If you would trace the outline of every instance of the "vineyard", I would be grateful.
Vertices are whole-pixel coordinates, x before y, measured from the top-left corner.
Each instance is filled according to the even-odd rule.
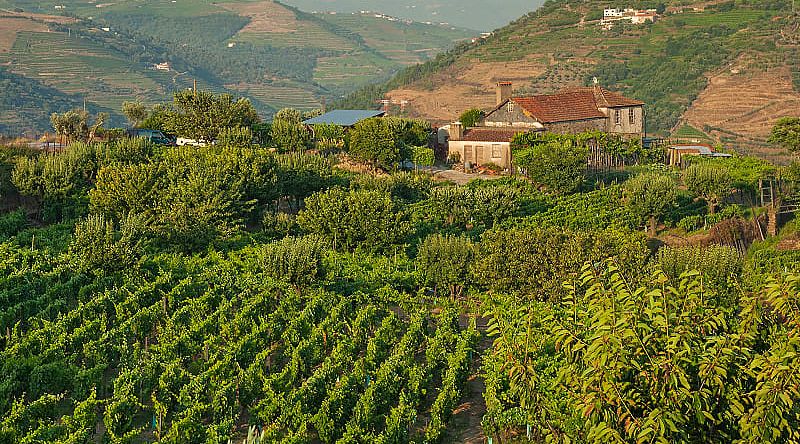
[[[477,337],[474,327],[460,328],[458,312],[448,309],[434,316],[425,311],[403,312],[377,295],[343,295],[317,290],[301,290],[271,281],[260,267],[262,251],[246,250],[238,257],[195,260],[154,259],[118,278],[77,275],[66,277],[68,265],[45,270],[31,268],[29,261],[41,259],[3,245],[2,328],[10,333],[3,338],[2,367],[8,377],[2,385],[3,442],[82,442],[95,432],[95,424],[101,421],[113,442],[133,442],[150,437],[166,442],[225,442],[248,425],[257,426],[264,442],[375,442],[440,441],[468,376]],[[98,406],[105,406],[101,419]],[[39,272],[43,278],[30,281]]]
[[[23,147],[0,148],[0,385],[0,443],[326,443],[522,443],[672,442],[677,443],[796,443],[798,439],[798,319],[800,223],[787,217],[776,236],[764,236],[770,209],[750,203],[760,180],[780,176],[786,189],[797,190],[800,169],[744,157],[695,161],[683,171],[652,162],[607,172],[590,171],[572,155],[587,134],[523,142],[540,144],[557,153],[541,165],[535,157],[521,158],[530,176],[477,180],[461,186],[439,181],[425,172],[395,171],[356,173],[347,166],[387,154],[369,151],[384,138],[414,145],[408,155],[418,156],[422,123],[392,117],[357,124],[341,144],[326,144],[326,155],[298,149],[295,140],[275,130],[258,146],[249,128],[221,129],[216,146],[169,147],[127,137],[104,143],[75,142],[62,151],[43,153]],[[302,114],[288,109],[274,123],[279,128]],[[334,128],[318,127],[320,137],[343,137]]]

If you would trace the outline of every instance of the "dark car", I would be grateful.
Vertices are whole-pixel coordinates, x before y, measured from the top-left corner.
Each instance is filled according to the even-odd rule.
[[[163,145],[175,145],[175,140],[170,137],[166,135],[160,130],[146,129],[132,129],[127,131],[128,136],[132,138],[143,137],[156,144]]]

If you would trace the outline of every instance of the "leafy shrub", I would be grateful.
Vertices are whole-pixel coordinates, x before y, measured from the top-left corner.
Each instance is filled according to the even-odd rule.
[[[700,215],[691,215],[693,216],[688,216],[682,219],[677,223],[677,227],[683,229],[686,233],[692,232],[699,229],[703,227],[705,222],[705,218]]]
[[[360,175],[353,178],[350,185],[353,189],[376,190],[390,193],[394,197],[401,199],[405,201],[414,202],[426,198],[434,187],[435,183],[432,177],[427,173],[418,174],[411,172],[402,171],[386,176]]]
[[[114,222],[101,215],[92,215],[76,224],[74,234],[68,251],[79,270],[96,272],[100,270],[111,271],[122,270],[134,264],[142,254],[141,245],[142,219],[137,216],[129,216],[120,223],[119,231],[117,231]]]
[[[0,239],[14,236],[28,226],[28,222],[27,217],[24,211],[20,209],[12,212],[0,215]]]
[[[417,264],[419,268],[420,284],[429,286],[438,291],[448,291],[451,298],[457,298],[463,295],[464,288],[470,283],[470,269],[475,257],[476,248],[470,239],[464,237],[444,236],[435,234],[428,237],[420,244],[417,255]]]
[[[432,214],[427,215],[432,219],[439,221],[449,226],[472,227],[476,226],[489,227],[516,214],[519,209],[518,190],[510,186],[500,186],[476,188],[447,186],[434,188],[430,194],[429,203]]]
[[[659,250],[656,260],[666,275],[672,280],[678,280],[683,273],[693,270],[697,270],[713,288],[717,289],[722,294],[729,294],[734,284],[739,280],[743,266],[743,259],[735,248],[725,246],[689,246],[685,247],[666,247]]]
[[[324,277],[325,271],[323,265],[323,255],[329,244],[319,236],[306,236],[299,238],[289,237],[263,247],[260,257],[260,264],[266,275],[278,281],[282,281],[297,286],[308,286],[313,284]]]
[[[299,225],[305,232],[319,234],[332,242],[335,248],[342,247],[349,250],[362,249],[369,251],[381,251],[403,242],[410,228],[403,214],[387,192],[356,190],[347,191],[337,188],[326,191],[319,192],[306,199],[306,207],[298,214],[297,221]]]
[[[282,212],[274,213],[270,211],[267,211],[262,218],[262,225],[264,232],[273,237],[280,238],[297,234],[298,229],[295,217],[290,214]]]

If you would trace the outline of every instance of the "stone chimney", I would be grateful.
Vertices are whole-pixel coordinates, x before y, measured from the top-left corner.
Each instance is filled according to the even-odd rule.
[[[512,82],[503,81],[505,82],[498,82],[496,90],[497,100],[496,106],[499,106],[507,100],[512,98],[513,92],[513,86]]]
[[[450,124],[449,136],[450,134],[450,140],[457,141],[461,140],[463,137],[463,127],[461,122],[454,122]]]

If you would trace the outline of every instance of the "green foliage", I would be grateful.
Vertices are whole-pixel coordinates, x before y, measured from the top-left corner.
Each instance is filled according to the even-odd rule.
[[[662,286],[668,280],[659,273],[655,274],[651,285],[632,289],[623,274],[613,265],[604,270],[596,270],[587,264],[574,284],[568,285],[569,294],[552,318],[557,344],[567,360],[559,372],[575,406],[586,418],[584,429],[588,441],[613,439],[619,442],[654,441],[683,443],[694,442],[728,442],[736,437],[736,406],[742,406],[735,381],[736,347],[725,336],[731,328],[722,309],[713,304],[694,273],[685,274],[676,285]]]
[[[88,111],[81,109],[74,109],[61,114],[57,113],[53,113],[50,120],[56,135],[66,139],[66,142],[77,141],[92,142],[98,130],[102,127],[109,117],[108,113],[99,113],[94,117],[94,121],[90,122],[91,117]]]
[[[274,243],[265,246],[262,250],[260,256],[260,263],[266,275],[278,281],[283,281],[293,285],[305,287],[310,286],[324,278],[324,271],[322,257],[329,245],[319,236],[307,236],[300,238],[288,237]]]
[[[743,261],[738,251],[730,247],[722,246],[708,246],[702,247],[689,246],[685,247],[665,247],[659,250],[656,261],[668,278],[673,281],[677,280],[685,273],[696,269],[703,278],[704,283],[718,290],[720,294],[730,294],[739,280],[743,269]]]
[[[480,123],[484,116],[484,112],[482,110],[473,108],[465,111],[460,116],[459,120],[464,128],[471,128],[476,126]]]
[[[230,94],[221,94],[217,95],[211,92],[185,90],[175,93],[172,108],[164,125],[168,132],[184,137],[200,141],[212,141],[216,139],[222,130],[240,127],[250,127],[260,121],[259,116],[249,100],[241,98],[236,100]]]
[[[455,226],[469,229],[478,226],[485,228],[493,225],[516,214],[519,209],[519,193],[516,188],[508,186],[471,188],[465,187],[438,187],[431,190],[428,204],[429,212],[428,217],[447,226]]]
[[[20,209],[15,211],[4,214],[0,214],[0,239],[4,239],[9,237],[14,236],[27,227],[29,223],[24,210]]]
[[[448,291],[451,298],[460,298],[471,281],[471,267],[475,258],[476,248],[470,239],[463,237],[445,236],[434,234],[423,240],[418,249],[417,260],[420,276],[420,283],[440,291]]]
[[[795,152],[800,151],[800,117],[784,117],[779,120],[772,129],[769,139],[769,142],[784,148],[790,151]]]
[[[426,146],[411,146],[409,148],[411,152],[411,156],[410,160],[417,166],[433,166],[435,163],[435,154],[433,149]]]
[[[409,225],[400,209],[388,193],[379,191],[357,190],[346,191],[338,188],[317,193],[306,199],[306,206],[298,215],[297,222],[304,231],[321,235],[333,243],[334,247],[350,250],[361,249],[367,251],[386,251],[392,246],[403,242],[409,230]]]
[[[800,393],[797,388],[800,380],[794,369],[800,364],[797,353],[800,343],[796,333],[800,319],[796,309],[800,292],[800,275],[786,275],[769,281],[761,294],[748,298],[742,318],[742,328],[747,337],[760,345],[759,352],[745,368],[756,383],[748,394],[751,408],[738,418],[743,442],[749,443],[762,442],[766,443],[797,442],[800,438],[798,434],[798,404]]]
[[[251,129],[247,127],[235,127],[231,128],[226,128],[221,130],[218,135],[217,144],[223,146],[227,146],[245,148],[253,145],[253,133]]]
[[[355,177],[351,180],[351,187],[358,189],[377,190],[390,193],[393,197],[410,202],[416,202],[428,197],[435,184],[434,180],[429,174],[400,171],[387,176],[360,175]]]
[[[141,237],[144,223],[141,216],[130,215],[124,218],[119,224],[119,231],[114,222],[101,215],[90,215],[85,220],[78,222],[75,226],[75,231],[69,248],[69,252],[78,269],[85,272],[112,271],[123,270],[133,265],[142,254],[141,245]]]
[[[397,134],[387,119],[373,118],[364,120],[356,124],[350,133],[350,142],[349,151],[352,156],[359,160],[367,163],[374,167],[391,170],[400,159],[401,153],[401,140],[397,138]]]
[[[656,223],[670,208],[675,206],[677,201],[677,190],[675,182],[671,177],[654,173],[637,175],[625,183],[625,195],[627,203],[632,209],[635,214],[649,222],[649,231],[651,235],[656,235]]]
[[[555,138],[550,137],[542,138],[535,136],[530,137],[523,135],[515,138],[512,148],[516,166],[533,181],[544,186],[553,193],[562,194],[568,194],[577,190],[582,184],[586,176],[586,167],[589,150],[582,140],[565,137]]]
[[[717,206],[731,193],[733,181],[729,169],[721,165],[713,164],[695,164],[686,169],[683,174],[683,181],[690,191],[704,198],[708,204],[709,213],[714,214]]]
[[[519,221],[510,222],[505,225],[512,226],[514,222],[526,226],[561,227],[573,230],[604,229],[614,227],[633,229],[637,227],[636,215],[632,214],[629,207],[619,204],[624,196],[624,190],[622,186],[613,186],[593,191],[566,196],[551,197],[538,207],[536,213]]]
[[[482,236],[473,275],[479,284],[496,293],[514,293],[539,301],[558,301],[563,294],[562,283],[586,261],[612,258],[633,274],[642,269],[648,254],[643,236],[630,232],[611,230],[592,232],[575,232],[554,228],[539,228],[527,229],[517,228],[507,230],[497,229],[489,231]]]
[[[128,120],[131,126],[135,128],[139,127],[148,117],[148,112],[145,106],[140,102],[129,102],[127,101],[122,103],[122,112]]]
[[[277,172],[277,192],[280,198],[286,199],[293,203],[295,208],[299,210],[300,202],[314,193],[334,185],[336,181],[333,173],[331,161],[327,158],[317,155],[302,153],[289,153],[276,156]]]
[[[314,141],[318,150],[325,152],[345,150],[347,146],[349,137],[347,135],[343,127],[331,124],[314,124],[312,130],[314,137]]]
[[[311,141],[311,135],[302,123],[302,115],[297,109],[285,108],[276,113],[271,126],[271,139],[273,144],[283,152],[292,152],[303,151],[307,149]]]
[[[86,194],[94,182],[100,160],[100,148],[96,145],[89,145],[82,143],[74,143],[62,152],[43,154],[37,157],[27,157],[19,158],[12,173],[12,183],[22,195],[36,198],[42,205],[42,218],[47,221],[76,218],[84,214],[86,210]]]

